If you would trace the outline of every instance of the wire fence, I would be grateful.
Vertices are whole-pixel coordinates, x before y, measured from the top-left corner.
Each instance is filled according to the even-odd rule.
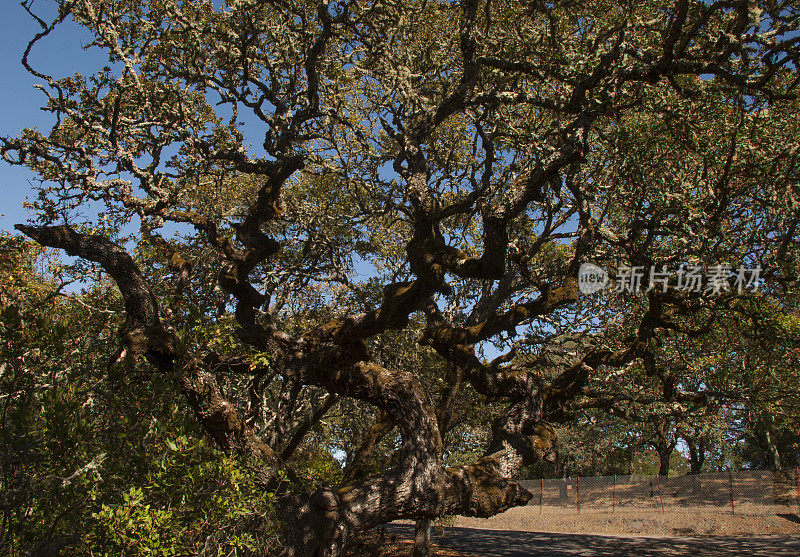
[[[743,470],[670,477],[657,476],[625,475],[527,480],[519,482],[534,495],[528,505],[537,506],[542,510],[562,509],[577,512],[616,512],[633,511],[670,512],[699,508],[724,510],[733,514],[754,515],[766,515],[795,512],[800,513],[800,475],[797,469],[774,471]]]

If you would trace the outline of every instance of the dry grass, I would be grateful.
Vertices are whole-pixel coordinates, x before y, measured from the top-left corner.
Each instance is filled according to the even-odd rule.
[[[800,535],[800,524],[792,520],[798,520],[796,513],[788,519],[774,514],[757,514],[758,509],[748,509],[745,505],[739,508],[736,515],[722,509],[695,508],[665,509],[664,514],[659,510],[633,509],[600,509],[590,508],[578,513],[574,510],[561,507],[547,507],[530,506],[514,508],[488,519],[456,517],[453,526],[498,530],[587,534],[657,536],[695,536],[702,535],[731,536]]]

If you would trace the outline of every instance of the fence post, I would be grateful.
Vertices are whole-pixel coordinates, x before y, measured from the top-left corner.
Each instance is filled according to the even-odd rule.
[[[577,512],[580,513],[580,477],[576,477],[576,498]]]
[[[542,513],[543,495],[543,488],[544,480],[542,477],[540,485],[539,504],[540,510],[540,514]]]
[[[736,515],[735,514],[733,487],[732,469],[729,468],[728,472],[729,480],[729,489],[731,508],[732,514]]]
[[[800,513],[800,467],[799,465],[796,469],[796,474],[797,478],[796,483],[797,502],[798,508],[798,513]]]
[[[660,480],[660,475],[656,476],[658,494],[661,508],[662,515],[664,512],[664,508],[662,495],[661,491]]]
[[[616,474],[614,474],[613,486],[612,493],[612,513],[616,512],[615,511],[615,501],[616,483],[617,477],[616,479]]]

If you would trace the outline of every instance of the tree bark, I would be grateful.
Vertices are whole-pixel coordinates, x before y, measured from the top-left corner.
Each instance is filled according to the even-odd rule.
[[[692,437],[684,439],[689,450],[690,474],[695,475],[701,473],[705,458],[705,441],[702,437],[697,441]]]
[[[652,443],[657,452],[659,457],[659,476],[668,476],[670,464],[670,457],[677,443],[677,439],[670,440],[668,432],[669,424],[663,421],[657,424],[656,433],[656,440]]]
[[[771,431],[767,428],[764,433],[764,438],[768,453],[770,463],[773,470],[779,470],[783,467],[779,450],[772,437]]]
[[[669,472],[670,457],[672,452],[672,450],[667,451],[669,452],[659,453],[659,476],[668,476]]]
[[[413,557],[430,557],[431,526],[431,519],[421,519],[416,521],[414,541]]]

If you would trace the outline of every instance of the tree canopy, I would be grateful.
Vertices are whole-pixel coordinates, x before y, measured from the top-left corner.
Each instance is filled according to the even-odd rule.
[[[584,2],[492,1],[305,1],[59,0],[56,18],[46,21],[24,4],[41,25],[21,61],[38,80],[54,126],[0,139],[0,152],[7,163],[28,166],[39,177],[28,223],[15,226],[28,239],[78,258],[63,267],[71,277],[112,281],[120,296],[104,295],[91,307],[118,316],[119,336],[103,374],[144,374],[153,390],[168,382],[213,445],[245,468],[225,464],[254,483],[247,493],[273,494],[285,555],[340,555],[362,530],[399,518],[426,520],[447,514],[490,516],[531,499],[515,480],[524,466],[556,458],[558,426],[596,409],[661,427],[738,390],[771,370],[787,389],[796,389],[800,118],[797,99],[800,13],[793,2],[768,0]],[[71,23],[84,28],[108,62],[91,75],[50,76],[30,64],[29,56],[57,26]],[[623,288],[584,293],[578,275],[586,262],[602,268]],[[382,465],[367,466],[377,444],[384,443]],[[472,450],[450,459],[453,444]],[[341,471],[330,453],[345,454]],[[315,475],[322,465],[337,471]]]

